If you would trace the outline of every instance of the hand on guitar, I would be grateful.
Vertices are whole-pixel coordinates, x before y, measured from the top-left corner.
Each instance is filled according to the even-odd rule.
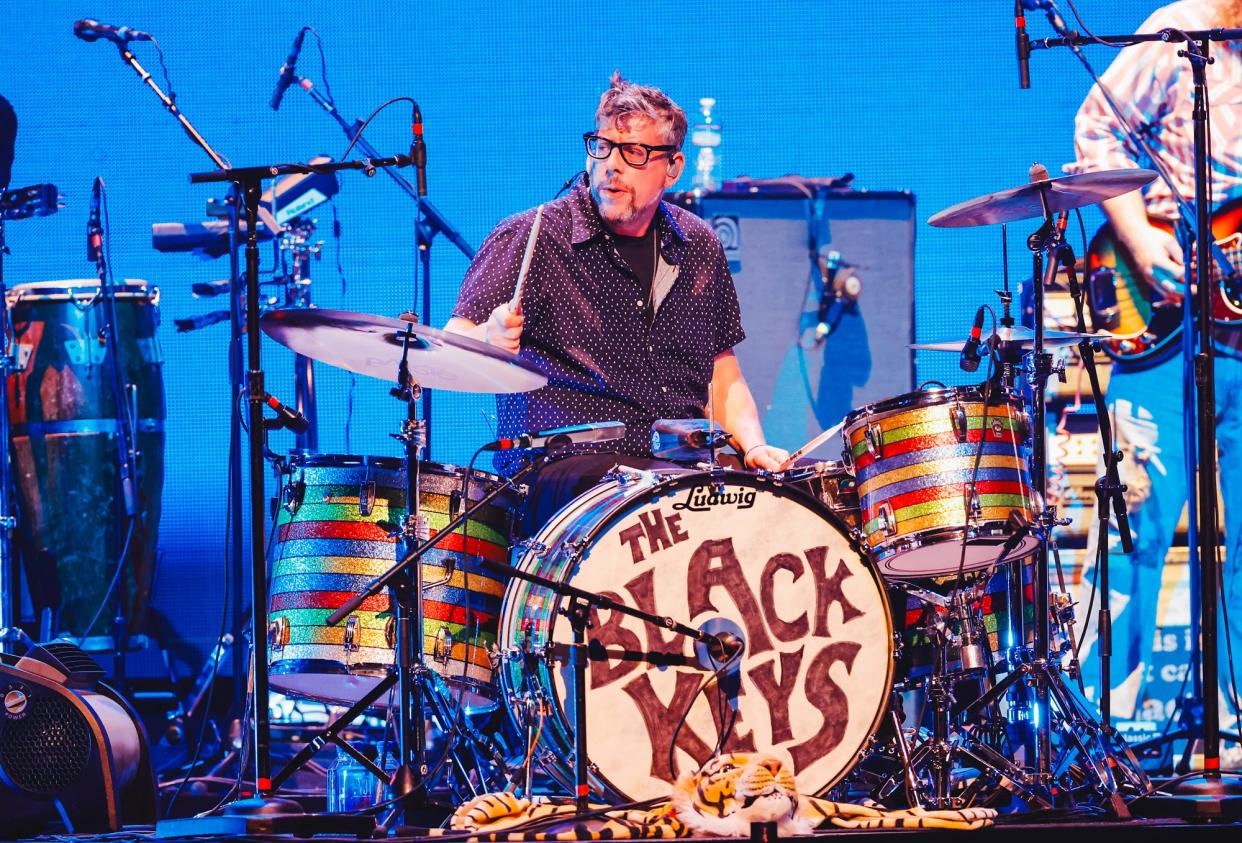
[[[1184,274],[1183,253],[1175,235],[1144,222],[1123,235],[1119,230],[1119,236],[1133,259],[1133,266],[1149,284],[1160,290],[1164,297],[1174,303],[1180,303],[1182,297],[1181,284]]]

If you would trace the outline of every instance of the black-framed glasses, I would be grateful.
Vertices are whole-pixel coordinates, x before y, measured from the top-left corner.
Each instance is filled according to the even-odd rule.
[[[618,143],[591,132],[586,132],[583,136],[587,152],[590,157],[602,160],[608,159],[615,148],[619,148],[624,161],[632,167],[643,167],[649,162],[651,153],[656,152],[674,152],[678,151],[678,146],[670,144],[658,145],[652,145],[636,142]]]

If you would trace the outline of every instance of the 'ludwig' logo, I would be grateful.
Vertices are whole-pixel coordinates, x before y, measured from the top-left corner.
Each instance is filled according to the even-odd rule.
[[[677,510],[706,511],[717,506],[734,506],[738,509],[747,509],[753,507],[757,490],[737,488],[731,490],[722,485],[709,484],[690,488],[685,500],[672,504],[672,508]]]

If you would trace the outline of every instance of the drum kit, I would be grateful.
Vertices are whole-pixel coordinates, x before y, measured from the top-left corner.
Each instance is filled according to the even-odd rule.
[[[930,386],[849,412],[840,425],[841,461],[794,463],[774,474],[689,464],[682,470],[651,472],[618,467],[526,538],[514,536],[527,476],[555,454],[548,448],[510,478],[422,460],[426,428],[415,412],[422,389],[500,393],[538,389],[546,376],[514,355],[413,321],[314,308],[281,308],[262,315],[260,329],[304,358],[390,381],[408,408],[401,431],[404,459],[298,452],[281,463],[279,506],[267,561],[270,579],[265,662],[272,687],[289,696],[348,707],[271,780],[273,791],[329,740],[387,780],[388,774],[340,737],[356,715],[379,709],[396,720],[403,770],[393,783],[397,795],[427,794],[442,763],[453,796],[505,788],[558,789],[615,803],[665,796],[676,776],[720,752],[770,748],[790,754],[803,792],[935,807],[1014,803],[1034,809],[1086,804],[1125,813],[1123,795],[1149,786],[1135,758],[1064,681],[1077,671],[1065,640],[1074,618],[1068,597],[1049,586],[1047,555],[1057,514],[1044,506],[1043,387],[1052,370],[1049,347],[1092,341],[1099,335],[1044,331],[1038,292],[1034,329],[1014,325],[1007,289],[991,337],[979,339],[989,374],[980,386]],[[932,225],[959,226],[1043,219],[1030,243],[1038,271],[1061,243],[1057,214],[1138,188],[1151,178],[1144,170],[1047,179],[963,203],[932,217]],[[9,386],[19,473],[30,456],[20,437],[50,423],[35,417],[39,395],[22,388],[41,359],[36,337]],[[54,286],[10,291],[15,322],[34,325],[49,307],[80,320],[92,312],[73,290]],[[126,285],[112,294],[134,346],[124,358],[140,369],[159,357],[144,311],[147,289]],[[159,435],[163,408],[157,389],[138,389],[135,418],[139,437]],[[652,432],[684,449],[686,432],[674,422]],[[427,735],[438,730],[444,736],[441,758],[429,764]],[[712,455],[723,439],[714,431],[700,437]],[[959,352],[961,343],[929,343],[919,348]]]
[[[376,706],[441,730],[458,787],[559,789],[616,803],[662,796],[676,776],[720,751],[771,748],[789,752],[805,791],[949,808],[1014,801],[1031,809],[1089,805],[1125,814],[1124,796],[1149,786],[1134,756],[1065,681],[1076,678],[1070,599],[1048,583],[1048,550],[1056,513],[1043,506],[1043,420],[1036,396],[1052,368],[1044,349],[1099,339],[1099,335],[1015,326],[1003,291],[1004,315],[981,346],[990,363],[984,384],[952,388],[937,384],[854,410],[839,425],[843,459],[756,473],[701,465],[654,473],[619,467],[526,538],[515,540],[513,528],[525,488],[519,480],[550,455],[541,453],[513,479],[421,461],[416,436],[404,459],[298,454],[286,465],[273,544],[268,663],[273,687],[292,696],[352,706],[341,721]],[[344,311],[272,310],[261,320],[264,332],[301,355],[348,370],[434,389],[514,393],[541,387],[544,377],[513,356],[462,337],[404,321]],[[1039,206],[1045,231],[1030,243],[1037,256],[1057,245],[1056,213],[1140,186],[1149,178],[1142,172],[1047,179],[955,207],[932,218],[933,225],[972,225],[1023,219]],[[403,670],[401,617],[410,614],[412,690],[390,692]],[[661,422],[652,435],[685,457],[685,423]],[[505,715],[503,734],[484,734],[472,724],[499,711]],[[314,742],[273,780],[276,786],[319,745]],[[928,343],[920,348],[960,352],[961,344]],[[414,518],[413,539],[394,550]],[[426,731],[406,729],[424,747]]]

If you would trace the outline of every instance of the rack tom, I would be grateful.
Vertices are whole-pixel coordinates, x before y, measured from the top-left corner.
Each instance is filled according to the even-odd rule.
[[[858,409],[847,415],[843,431],[846,458],[853,468],[861,512],[861,530],[882,574],[899,578],[935,577],[990,567],[1001,558],[1004,543],[1016,534],[1015,522],[1034,520],[1036,513],[1027,460],[1028,417],[1019,405],[1003,396],[985,402],[982,390],[976,386],[921,390]],[[1006,558],[1019,559],[1036,550],[1037,540],[1025,534]]]

